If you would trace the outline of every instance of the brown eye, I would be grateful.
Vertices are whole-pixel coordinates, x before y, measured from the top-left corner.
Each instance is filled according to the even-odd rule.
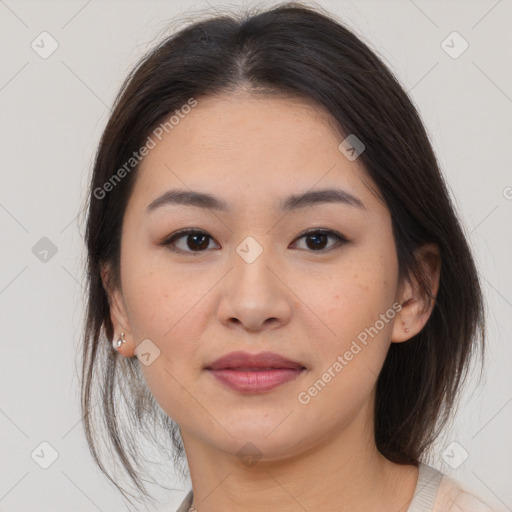
[[[331,230],[312,230],[300,236],[297,240],[306,239],[306,248],[314,252],[328,251],[335,247],[342,245],[348,241],[343,235]],[[335,241],[327,250],[326,247],[330,238]]]
[[[188,253],[204,252],[208,247],[211,239],[213,240],[211,236],[205,232],[201,231],[187,229],[174,234],[163,242],[162,245],[170,247],[172,251],[181,252],[190,252]],[[180,247],[176,245],[178,241],[182,242]],[[182,241],[183,238],[184,244]]]

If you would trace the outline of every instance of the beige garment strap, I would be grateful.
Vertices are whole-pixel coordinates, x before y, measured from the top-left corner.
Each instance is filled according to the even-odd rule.
[[[179,507],[176,511],[177,512],[188,512],[190,507],[191,507],[193,499],[193,492],[191,489],[188,494],[187,494]]]
[[[413,498],[407,512],[432,512],[436,496],[443,474],[436,469],[422,463],[420,463],[418,469],[419,469],[418,480]]]

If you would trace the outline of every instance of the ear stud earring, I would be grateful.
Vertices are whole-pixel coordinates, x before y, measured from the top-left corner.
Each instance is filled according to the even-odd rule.
[[[125,333],[123,332],[122,331],[120,337],[117,341],[115,340],[113,341],[113,345],[114,349],[118,350],[124,342],[125,344],[126,342],[125,338],[124,340]]]
[[[405,321],[401,322],[403,323],[403,328],[405,333],[408,333],[409,331],[409,330],[405,325]]]

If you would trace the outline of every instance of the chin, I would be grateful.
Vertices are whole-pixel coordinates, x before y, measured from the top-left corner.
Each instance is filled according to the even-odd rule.
[[[222,439],[210,439],[210,443],[214,445],[220,450],[238,457],[257,458],[263,461],[274,461],[287,458],[295,455],[306,449],[308,444],[306,439],[300,440],[297,435],[297,431],[304,435],[304,430],[299,428],[291,429],[275,423],[271,426],[265,423],[258,426],[252,425],[238,425],[237,429],[225,427],[229,434],[223,433]]]

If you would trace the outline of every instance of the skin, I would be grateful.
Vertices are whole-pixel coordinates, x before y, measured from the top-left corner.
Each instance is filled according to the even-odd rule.
[[[260,98],[245,92],[202,99],[144,158],[124,217],[121,247],[121,289],[110,290],[116,340],[123,331],[127,342],[119,349],[123,357],[133,357],[136,346],[147,338],[161,353],[150,365],[140,365],[147,384],[163,410],[180,425],[198,512],[357,510],[405,511],[413,496],[418,474],[415,466],[393,464],[379,453],[374,441],[373,415],[376,381],[391,343],[405,342],[424,327],[434,303],[421,297],[414,282],[410,285],[398,280],[398,265],[389,212],[369,186],[370,182],[358,160],[350,161],[337,148],[343,139],[333,128],[326,113],[297,99],[274,97]],[[274,351],[307,367],[297,379],[260,394],[245,395],[220,384],[203,366],[233,350]],[[362,331],[373,324],[396,302],[404,307],[308,404],[299,403],[297,394],[308,389],[349,347]],[[315,205],[282,215],[276,209],[279,200],[290,195],[333,186],[350,192],[363,202],[365,209],[337,203]],[[181,205],[167,205],[146,214],[146,207],[163,193],[176,187],[217,194],[233,208],[230,214]],[[199,228],[211,235],[203,252],[193,251],[199,244],[186,235],[174,243],[183,255],[159,244],[175,231],[185,228]],[[429,272],[434,296],[438,289],[440,261],[437,246],[428,245],[417,252]],[[324,239],[321,251],[300,234],[311,228],[333,229],[349,240],[339,246],[333,238]],[[263,253],[249,265],[235,250],[248,235],[261,245]],[[236,455],[250,441],[261,457],[252,466]],[[107,288],[108,267],[102,273]]]

